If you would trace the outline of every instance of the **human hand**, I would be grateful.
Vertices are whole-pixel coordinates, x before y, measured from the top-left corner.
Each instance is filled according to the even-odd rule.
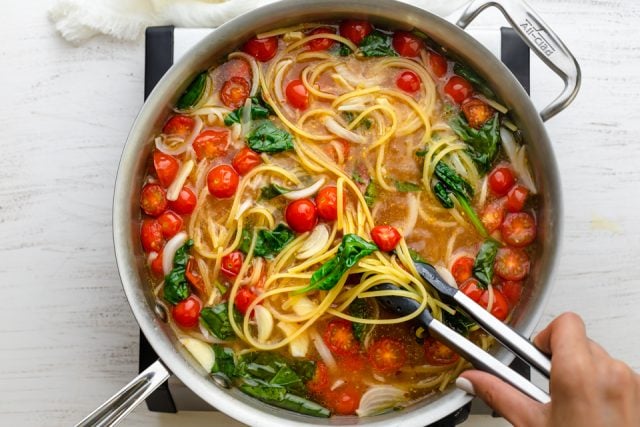
[[[456,383],[463,390],[474,393],[515,426],[534,427],[551,426],[574,427],[621,427],[640,426],[640,376],[624,363],[610,357],[601,346],[587,338],[584,323],[580,317],[573,313],[565,313],[555,319],[535,337],[534,344],[541,350],[553,356],[550,383],[551,403],[542,404],[533,400],[505,382],[490,374],[475,370],[464,372]]]

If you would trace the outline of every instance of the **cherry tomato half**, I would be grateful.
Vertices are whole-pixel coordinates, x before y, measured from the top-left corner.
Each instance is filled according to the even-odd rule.
[[[417,91],[420,87],[421,83],[419,78],[414,72],[410,71],[403,71],[398,77],[396,81],[397,86],[404,91],[409,93]]]
[[[251,81],[252,73],[251,68],[249,62],[244,59],[235,58],[229,60],[220,67],[225,80],[235,76],[244,78],[248,81]]]
[[[218,198],[227,198],[232,197],[235,193],[239,183],[239,176],[235,169],[231,166],[226,164],[216,166],[210,170],[207,176],[207,182],[209,193]]]
[[[200,133],[195,139],[192,145],[195,152],[197,160],[199,161],[205,158],[212,159],[220,156],[226,153],[229,142],[229,130],[224,128],[214,128],[212,129],[208,129]]]
[[[362,395],[358,388],[351,384],[348,383],[329,393],[325,402],[333,412],[338,415],[353,415],[359,406]]]
[[[401,236],[397,229],[389,225],[379,225],[374,227],[371,231],[371,236],[374,242],[378,247],[381,251],[386,252],[392,251],[397,246],[401,239]]]
[[[368,359],[358,352],[354,354],[340,356],[337,361],[338,365],[342,372],[349,372],[353,374],[360,373],[366,369],[368,365]]]
[[[249,95],[250,91],[250,87],[249,82],[244,78],[235,76],[232,77],[224,83],[220,91],[220,97],[224,105],[232,109],[238,108],[242,106]]]
[[[522,282],[518,281],[503,281],[500,287],[502,293],[509,303],[510,307],[515,307],[520,300],[522,293]]]
[[[243,286],[239,288],[239,289],[236,295],[235,301],[235,305],[240,312],[245,316],[248,311],[249,307],[258,296],[247,286]]]
[[[300,199],[292,202],[286,207],[285,214],[285,218],[288,225],[295,231],[299,233],[310,231],[314,228],[317,223],[317,210],[315,204],[309,199]]]
[[[536,236],[536,224],[534,219],[530,214],[523,212],[516,213],[508,213],[505,218],[501,228],[502,237],[507,244],[517,247],[523,247],[533,242]]]
[[[309,100],[309,96],[308,91],[301,80],[297,79],[289,82],[286,88],[285,92],[288,102],[295,108],[303,110],[308,107]]]
[[[336,220],[337,216],[337,190],[336,186],[326,186],[321,189],[318,193],[315,199],[317,208],[318,216],[323,219],[329,221]]]
[[[416,36],[408,32],[398,31],[393,35],[392,42],[393,47],[398,54],[405,57],[414,57],[418,55],[420,50],[422,46],[422,41]]]
[[[163,133],[167,135],[174,135],[181,136],[185,137],[191,133],[195,125],[195,121],[192,117],[183,115],[175,115],[170,118],[165,124],[163,128]]]
[[[529,257],[523,250],[515,248],[500,248],[497,253],[494,268],[497,275],[506,280],[517,281],[524,279],[529,272],[530,264]]]
[[[502,196],[506,195],[515,183],[515,179],[513,173],[509,167],[502,166],[498,166],[490,173],[489,178],[489,186],[492,192],[498,196]]]
[[[516,185],[507,193],[507,200],[506,207],[509,212],[518,212],[523,209],[528,196],[529,190],[525,187],[521,185]]]
[[[341,23],[339,27],[339,32],[342,36],[347,38],[355,44],[358,45],[362,42],[363,39],[373,31],[373,26],[369,22],[361,20],[346,20]]]
[[[187,267],[185,272],[185,276],[187,280],[190,284],[196,291],[200,295],[205,295],[205,289],[204,282],[201,276],[197,270],[195,259],[192,256],[187,263]]]
[[[473,93],[473,86],[465,79],[459,76],[453,75],[447,82],[444,87],[444,91],[456,104],[460,104],[466,99]]]
[[[155,170],[161,185],[166,188],[172,183],[176,176],[179,169],[179,162],[172,156],[161,152],[161,151],[155,150],[153,156],[153,161]]]
[[[157,256],[152,260],[150,264],[150,268],[153,274],[160,277],[164,277],[163,262],[163,250],[159,250],[161,251],[157,252]]]
[[[449,347],[432,337],[427,337],[424,342],[424,352],[426,361],[431,365],[438,366],[443,366],[453,364],[459,360],[459,355],[449,348]]]
[[[142,221],[141,228],[141,241],[143,248],[146,252],[154,251],[158,252],[162,249],[164,242],[161,224],[156,220],[147,218]]]
[[[329,380],[328,369],[325,363],[319,360],[316,364],[314,375],[306,384],[308,390],[313,393],[320,394],[328,390],[329,386]]]
[[[158,184],[146,184],[141,191],[140,204],[143,211],[147,214],[155,217],[161,214],[166,210],[168,203],[166,197],[166,191]]]
[[[158,217],[158,222],[160,225],[162,230],[162,234],[165,239],[169,239],[178,233],[181,229],[183,224],[183,220],[181,216],[171,210],[167,210]]]
[[[383,373],[391,373],[400,369],[404,364],[406,360],[406,351],[403,343],[398,340],[390,338],[383,338],[373,343],[374,344],[368,349],[369,360],[373,369],[376,371]]]
[[[491,233],[500,227],[504,218],[506,209],[505,204],[506,202],[504,198],[494,200],[487,205],[483,210],[481,216],[481,220],[483,224],[489,233]]]
[[[471,299],[478,303],[484,292],[484,289],[480,285],[478,281],[474,278],[469,278],[464,282],[460,285],[459,290],[461,291]]]
[[[333,353],[340,356],[352,355],[358,353],[360,345],[353,333],[353,328],[351,322],[343,319],[333,319],[328,324],[323,335],[323,339],[326,344]]]
[[[257,59],[258,61],[265,62],[273,58],[277,52],[278,40],[276,36],[258,39],[254,37],[247,42],[245,44],[241,50]]]
[[[175,305],[172,310],[172,314],[175,321],[178,325],[184,328],[191,328],[197,326],[202,305],[201,301],[195,296],[191,294],[191,296]]]
[[[467,280],[472,277],[472,272],[475,260],[472,257],[463,256],[456,259],[453,264],[451,268],[451,272],[456,281],[457,284],[460,285]]]
[[[493,300],[490,312],[492,315],[500,320],[505,320],[509,312],[509,306],[507,300],[501,292],[495,288],[493,288]],[[489,291],[485,291],[478,302],[482,307],[486,309],[488,308],[490,293]]]
[[[193,191],[188,187],[184,186],[181,190],[176,200],[169,203],[169,207],[177,213],[183,215],[187,215],[192,213],[195,208],[197,201],[197,197]]]
[[[313,51],[317,51],[328,50],[334,45],[335,41],[329,38],[318,38],[308,42],[308,48]],[[322,27],[312,30],[308,35],[327,34],[335,34],[335,29],[328,27]]]
[[[234,251],[222,257],[221,264],[221,271],[226,277],[231,279],[237,276],[241,269],[242,265],[244,261],[244,255],[239,251]]]
[[[448,65],[447,61],[445,57],[434,52],[430,51],[429,54],[429,64],[433,72],[437,77],[441,78],[446,74],[448,69]]]
[[[245,175],[249,172],[254,168],[262,163],[262,160],[259,154],[247,147],[244,147],[235,155],[232,161],[232,165],[235,170],[241,175]]]
[[[467,98],[462,102],[461,109],[469,125],[473,128],[478,129],[482,128],[487,121],[493,116],[494,111],[488,104],[481,100],[476,98]]]

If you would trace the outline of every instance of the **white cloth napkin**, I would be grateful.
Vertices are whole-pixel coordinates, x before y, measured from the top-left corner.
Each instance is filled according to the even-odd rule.
[[[54,0],[49,12],[49,17],[60,34],[71,43],[78,45],[99,34],[104,34],[120,40],[134,40],[140,37],[146,27],[157,25],[173,25],[177,27],[216,27],[238,15],[276,0],[71,0]],[[402,0],[442,16],[448,15],[469,0]]]

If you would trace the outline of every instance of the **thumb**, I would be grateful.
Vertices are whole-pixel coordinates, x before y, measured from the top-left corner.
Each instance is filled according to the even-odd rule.
[[[457,386],[467,392],[472,392],[484,401],[485,403],[515,426],[527,426],[542,425],[542,419],[543,405],[535,401],[500,379],[490,374],[476,370],[471,370],[463,372],[456,382]],[[466,381],[470,382],[472,386],[472,390],[467,389],[469,385]]]

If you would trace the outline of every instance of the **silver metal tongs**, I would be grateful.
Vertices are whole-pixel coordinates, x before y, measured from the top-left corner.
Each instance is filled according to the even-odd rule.
[[[426,263],[416,262],[415,266],[420,276],[436,290],[444,302],[458,306],[473,319],[486,331],[496,338],[506,348],[529,364],[546,377],[550,378],[551,362],[549,357],[538,349],[528,340],[499,320],[462,292],[451,286],[439,275],[434,267]],[[468,361],[477,369],[493,374],[532,398],[542,403],[548,403],[551,399],[548,393],[539,388],[469,340],[432,316],[426,308],[416,319],[435,337],[452,348]],[[382,296],[377,298],[387,309],[401,315],[406,315],[416,311],[420,305],[416,300],[407,297],[393,296]],[[390,284],[381,284],[376,286],[371,290],[399,290],[397,286]]]

